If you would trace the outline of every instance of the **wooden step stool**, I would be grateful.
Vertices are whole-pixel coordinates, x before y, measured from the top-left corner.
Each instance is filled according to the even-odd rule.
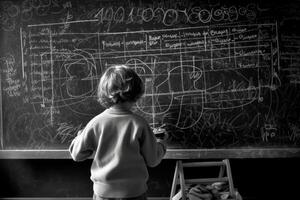
[[[171,190],[170,199],[171,200],[180,200],[178,199],[186,200],[187,186],[194,184],[209,184],[217,182],[223,182],[228,183],[229,187],[229,198],[226,199],[229,200],[239,200],[242,198],[234,188],[231,170],[229,160],[225,159],[221,161],[203,162],[190,162],[184,163],[180,160],[177,161],[176,164],[173,181]],[[184,174],[184,168],[191,168],[193,167],[220,167],[219,174],[217,178],[205,178],[189,179],[185,179]],[[180,189],[176,192],[178,184],[179,186],[180,184]]]

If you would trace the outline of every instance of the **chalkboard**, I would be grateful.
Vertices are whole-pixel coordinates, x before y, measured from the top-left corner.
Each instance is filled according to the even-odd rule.
[[[145,82],[145,96],[134,106],[134,111],[147,119],[153,128],[165,127],[171,135],[167,146],[171,149],[250,148],[254,147],[273,148],[300,147],[300,70],[299,66],[300,48],[300,1],[296,0],[291,1],[229,0],[174,0],[154,1],[142,0],[138,1],[94,0],[83,1],[53,0],[25,0],[11,1],[0,1],[1,122],[0,142],[2,150],[23,149],[43,150],[66,149],[78,130],[83,128],[90,119],[105,109],[96,102],[96,91],[99,78],[107,67],[114,64],[125,64],[135,69]]]

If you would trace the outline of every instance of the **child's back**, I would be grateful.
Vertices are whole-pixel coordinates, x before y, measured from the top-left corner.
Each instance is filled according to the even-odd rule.
[[[70,151],[73,159],[77,161],[85,160],[94,153],[94,158],[91,169],[91,178],[94,184],[94,195],[106,198],[128,198],[142,196],[147,190],[147,184],[148,175],[147,166],[153,167],[159,164],[166,152],[165,147],[162,143],[157,142],[153,133],[146,120],[130,111],[133,101],[126,100],[110,105],[110,107],[90,121],[82,132],[75,138],[70,146]],[[127,67],[123,70],[129,70]]]

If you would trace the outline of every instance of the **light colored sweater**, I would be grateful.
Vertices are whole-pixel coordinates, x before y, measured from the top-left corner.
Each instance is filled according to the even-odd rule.
[[[93,189],[95,194],[107,198],[122,198],[139,196],[147,191],[147,185],[148,175],[147,166],[154,167],[160,163],[166,151],[165,146],[157,141],[146,120],[130,111],[120,108],[111,107],[92,119],[83,130],[72,142],[69,148],[72,158],[76,161],[81,161],[86,159],[95,153],[91,169],[91,179],[93,182]]]

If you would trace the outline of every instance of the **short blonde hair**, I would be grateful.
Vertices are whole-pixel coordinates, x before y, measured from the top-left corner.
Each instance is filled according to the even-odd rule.
[[[99,101],[101,105],[107,108],[112,106],[112,105],[124,102],[136,102],[144,93],[144,84],[142,80],[134,70],[125,65],[115,65],[106,69],[106,70],[101,77],[98,86],[97,96]]]

